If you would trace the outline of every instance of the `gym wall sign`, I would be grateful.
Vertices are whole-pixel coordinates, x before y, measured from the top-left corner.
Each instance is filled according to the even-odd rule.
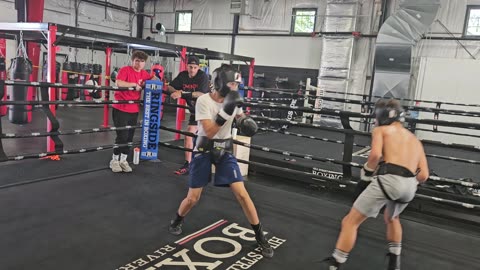
[[[259,247],[257,246],[253,230],[241,226],[236,223],[230,223],[226,220],[222,219],[173,243],[166,245],[127,264],[116,269],[117,270],[146,270],[169,269],[184,269],[195,270],[206,269],[210,270],[217,269],[234,270],[249,269],[264,258]],[[286,240],[267,234],[269,242],[273,249],[279,248]]]

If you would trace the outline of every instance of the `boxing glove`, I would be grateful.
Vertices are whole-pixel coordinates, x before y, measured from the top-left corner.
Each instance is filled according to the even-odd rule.
[[[243,100],[237,91],[231,91],[225,96],[222,109],[219,111],[215,118],[215,122],[220,126],[223,126],[227,120],[231,118],[234,112],[236,107],[241,107],[243,103]]]
[[[236,123],[237,123],[237,126],[240,131],[240,133],[246,136],[251,137],[257,133],[258,129],[258,127],[256,123],[251,117],[244,115],[238,119]]]

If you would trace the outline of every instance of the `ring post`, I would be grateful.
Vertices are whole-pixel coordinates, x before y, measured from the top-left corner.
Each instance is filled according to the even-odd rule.
[[[183,108],[177,108],[176,123],[176,129],[178,130],[182,130],[182,123],[185,119],[185,109]],[[181,72],[187,69],[187,58],[186,60],[187,55],[187,51],[186,47],[182,47],[181,57],[179,71],[180,72]],[[184,99],[180,98],[179,97],[177,104],[180,105],[186,105],[186,101]],[[175,135],[175,140],[180,140],[181,134],[177,133]]]
[[[144,111],[142,127],[140,160],[154,160],[158,158],[159,134],[162,100],[163,81],[149,80],[145,83],[144,98]]]
[[[105,86],[110,86],[111,58],[112,49],[108,46],[106,49],[106,55],[105,74]],[[109,105],[105,103],[104,108],[103,123],[103,127],[109,127]],[[106,90],[104,96],[104,100],[107,101],[109,100],[109,96],[110,90]]]

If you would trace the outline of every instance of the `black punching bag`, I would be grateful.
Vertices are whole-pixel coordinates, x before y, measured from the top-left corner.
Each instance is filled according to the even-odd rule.
[[[32,64],[30,60],[26,58],[22,57],[17,57],[12,60],[10,70],[11,74],[10,75],[13,80],[18,80],[29,81],[32,70]],[[9,122],[16,124],[23,124],[28,123],[27,105],[9,105]],[[27,101],[28,86],[22,86],[15,85],[11,87],[10,101]]]

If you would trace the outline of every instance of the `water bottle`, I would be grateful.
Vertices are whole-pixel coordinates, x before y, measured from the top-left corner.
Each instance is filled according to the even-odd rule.
[[[137,165],[139,164],[140,154],[140,148],[137,147],[135,148],[134,149],[133,164]]]

